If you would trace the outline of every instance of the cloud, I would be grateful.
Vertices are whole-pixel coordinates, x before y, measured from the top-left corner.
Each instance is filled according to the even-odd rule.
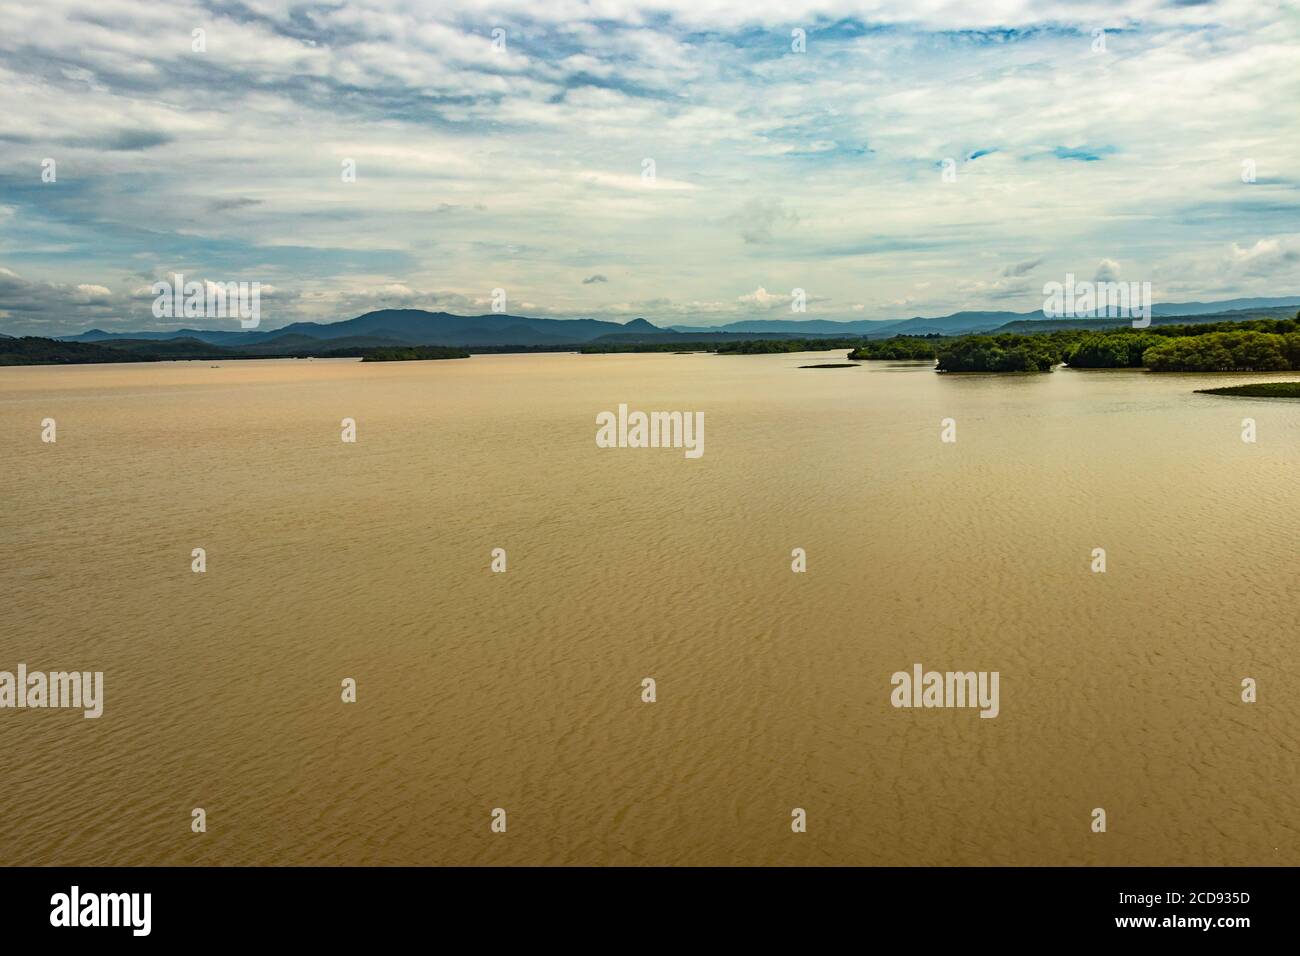
[[[1006,267],[1002,272],[1002,276],[1007,277],[1020,277],[1025,275],[1032,271],[1044,262],[1044,258],[1034,258],[1036,259],[1025,260]]]
[[[111,290],[101,285],[89,284],[78,284],[75,289],[77,303],[86,305],[99,304],[108,304],[112,296]]]
[[[1253,245],[1246,247],[1233,243],[1227,257],[1227,264],[1230,270],[1248,276],[1268,276],[1283,272],[1294,272],[1300,261],[1300,251],[1296,248],[1288,248],[1280,239],[1259,239]]]
[[[728,222],[738,225],[743,242],[750,244],[769,243],[773,241],[775,231],[779,226],[796,223],[800,220],[795,212],[787,208],[781,199],[752,198],[738,211],[728,218]]]
[[[129,296],[114,293],[107,287],[94,283],[58,283],[27,279],[12,270],[0,266],[0,322],[9,334],[44,335],[60,334],[70,325],[88,327],[95,322],[112,316],[121,309],[128,308]]]
[[[1057,159],[1087,162],[1100,162],[1104,157],[1116,153],[1117,147],[1109,145],[1093,148],[1085,146],[1077,147],[1067,147],[1059,146],[1050,151]]]
[[[604,0],[597,4],[470,0],[454,9],[399,1],[104,4],[89,18],[78,0],[0,1],[0,85],[10,94],[0,118],[0,262],[26,285],[0,284],[0,329],[19,320],[73,332],[92,322],[150,328],[156,320],[125,291],[173,266],[214,281],[255,280],[279,289],[262,327],[302,318],[331,320],[391,302],[482,312],[494,287],[550,316],[631,315],[719,322],[789,303],[736,300],[736,283],[819,290],[818,316],[883,318],[1039,302],[1025,249],[1052,263],[1092,263],[1104,249],[1132,276],[1160,276],[1184,298],[1295,292],[1297,247],[1295,183],[1278,175],[1300,134],[1300,114],[1275,107],[1300,95],[1294,61],[1300,23],[1247,0],[1185,5],[1156,0],[953,3],[948,0],[715,0]],[[619,300],[598,302],[607,284],[572,282],[599,270],[618,275]],[[178,23],[205,25],[208,51],[196,54]],[[790,52],[790,24],[807,24],[807,52]],[[943,182],[937,163],[961,156],[956,182]],[[1241,161],[1258,159],[1259,181],[1240,184]],[[40,161],[57,159],[58,183],[40,182]],[[1093,27],[1107,28],[1105,52],[1093,51]],[[490,28],[505,28],[505,49],[493,50]],[[340,178],[345,158],[356,160],[356,182]],[[78,286],[111,290],[91,303]],[[1215,113],[1214,136],[1205,136],[1206,109]]]
[[[769,293],[764,287],[759,287],[754,292],[745,294],[737,297],[737,302],[761,310],[770,310],[789,304],[793,296],[779,293]]]
[[[1119,263],[1112,259],[1104,258],[1099,262],[1093,277],[1093,281],[1100,282],[1105,282],[1118,281],[1120,276],[1121,268]]]
[[[630,191],[658,190],[669,191],[687,191],[697,189],[697,185],[684,181],[660,176],[656,174],[652,176],[641,172],[635,173],[614,173],[602,171],[584,171],[578,177],[584,183],[606,189]],[[643,167],[647,170],[651,167]]]
[[[98,145],[103,149],[113,151],[133,151],[149,149],[172,142],[174,137],[162,131],[141,129],[117,130],[100,139]],[[86,141],[76,141],[78,145],[86,145]]]
[[[207,208],[210,213],[218,213],[248,208],[262,204],[262,200],[245,197],[233,197],[222,199],[214,200],[208,204]]]
[[[830,301],[828,297],[808,294],[806,290],[796,289],[790,294],[769,292],[762,286],[751,292],[737,297],[735,301],[750,311],[770,311],[784,307],[793,303],[795,290],[801,292],[803,300],[806,304],[818,304]]]

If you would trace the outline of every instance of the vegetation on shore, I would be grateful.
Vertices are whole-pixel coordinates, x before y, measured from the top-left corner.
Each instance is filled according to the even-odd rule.
[[[1275,371],[1300,370],[1300,331],[1281,334],[1250,331],[1212,333],[1208,335],[1169,340],[1152,347],[1143,356],[1144,364],[1153,371]]]
[[[288,358],[331,358],[360,357],[364,361],[414,360],[469,357],[469,353],[462,349],[433,346],[403,347],[335,347],[326,339],[316,347],[293,347],[282,350],[253,350],[222,347],[191,338],[157,340],[135,339],[115,339],[103,342],[74,342],[38,337],[0,337],[0,366],[15,366],[204,360]]]
[[[1060,349],[1040,336],[999,335],[995,336],[973,336],[956,339],[937,349],[937,370],[950,372],[1049,372],[1060,360]]]
[[[764,354],[849,348],[848,360],[936,360],[937,370],[953,372],[1047,372],[1060,363],[1083,369],[1148,368],[1154,371],[1263,371],[1300,369],[1300,317],[1161,325],[1138,329],[1129,326],[1099,330],[1095,327],[1054,329],[1044,332],[954,336],[896,336],[885,339],[849,338],[754,340],[726,343],[597,343],[582,348],[584,352],[706,351],[721,354]]]
[[[936,356],[936,347],[943,338],[936,333],[924,336],[912,336],[902,335],[885,339],[865,341],[852,350],[847,357],[854,361],[869,360],[933,360]]]
[[[42,365],[49,364],[79,364],[133,362],[142,360],[126,350],[112,349],[92,343],[72,343],[37,337],[0,338],[0,366]]]
[[[937,349],[937,368],[942,371],[1050,371],[1054,365],[1064,363],[1073,368],[1147,368],[1154,372],[1261,371],[1300,370],[1300,316],[1294,319],[1269,319],[1153,327],[1143,329],[1125,328],[1102,332],[1064,329],[1042,334],[1007,334],[944,339]]]
[[[718,354],[774,354],[813,351],[824,351],[851,347],[858,342],[857,337],[845,339],[823,339],[819,338],[801,339],[748,340],[717,344],[714,348]]]
[[[936,360],[936,370],[951,372],[1047,372],[1060,363],[1083,369],[1147,368],[1154,372],[1300,371],[1300,313],[1292,319],[1271,318],[1099,330],[1093,327],[1056,329],[1033,333],[1008,332],[986,335],[899,335],[882,340],[859,337],[746,339],[735,341],[597,342],[581,347],[583,353],[635,352],[712,353],[723,355],[775,354],[848,349],[847,360]],[[0,366],[180,360],[309,357],[359,357],[366,361],[400,361],[464,358],[475,352],[572,351],[572,346],[508,347],[393,346],[286,336],[286,340],[236,348],[213,345],[194,338],[152,339],[114,339],[102,342],[75,342],[36,337],[0,338]]]
[[[437,346],[413,346],[407,347],[378,348],[366,350],[362,356],[362,362],[414,361],[469,358],[471,353],[462,349]]]
[[[619,342],[587,343],[575,349],[582,354],[664,353],[674,353],[689,354],[699,352],[715,352],[719,348],[716,343],[683,341],[679,342],[655,342],[651,343]],[[565,351],[575,351],[571,346]]]
[[[720,354],[777,354],[808,351],[824,351],[858,347],[864,343],[860,337],[827,337],[823,338],[801,338],[747,339],[726,342],[710,341],[624,342],[598,342],[585,344],[578,350],[584,354],[632,353],[652,353],[667,352],[685,354],[705,352]]]
[[[1198,393],[1220,395],[1273,398],[1300,398],[1300,381],[1276,382],[1260,383],[1196,390]]]

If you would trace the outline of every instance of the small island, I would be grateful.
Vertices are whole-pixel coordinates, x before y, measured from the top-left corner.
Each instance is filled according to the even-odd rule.
[[[1279,382],[1257,383],[1196,390],[1197,393],[1206,394],[1251,397],[1276,398],[1300,398],[1300,380],[1290,382]]]

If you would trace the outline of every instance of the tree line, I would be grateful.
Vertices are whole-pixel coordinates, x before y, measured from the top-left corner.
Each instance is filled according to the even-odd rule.
[[[1073,368],[1146,368],[1156,372],[1273,371],[1300,370],[1300,312],[1295,319],[1268,319],[1152,327],[1142,329],[1124,328],[1106,331],[1060,330],[1039,334],[976,335],[944,340],[934,349],[938,371],[1048,371],[1062,362]]]

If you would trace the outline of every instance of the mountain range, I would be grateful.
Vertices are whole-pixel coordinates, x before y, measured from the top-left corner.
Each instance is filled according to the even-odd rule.
[[[739,321],[720,326],[656,326],[642,317],[623,323],[591,319],[555,319],[495,314],[468,316],[414,309],[384,309],[334,323],[298,322],[273,330],[188,329],[115,333],[97,329],[58,338],[70,342],[93,343],[123,340],[153,342],[184,339],[254,353],[279,353],[419,345],[436,345],[494,349],[554,349],[604,343],[714,342],[752,339],[886,337],[897,335],[955,335],[1000,331],[1043,331],[1085,323],[1097,327],[1129,324],[1127,319],[1051,319],[1041,312],[963,311],[943,316],[887,320],[760,319]],[[1290,316],[1300,304],[1300,296],[1157,304],[1152,309],[1155,320],[1204,321]]]

